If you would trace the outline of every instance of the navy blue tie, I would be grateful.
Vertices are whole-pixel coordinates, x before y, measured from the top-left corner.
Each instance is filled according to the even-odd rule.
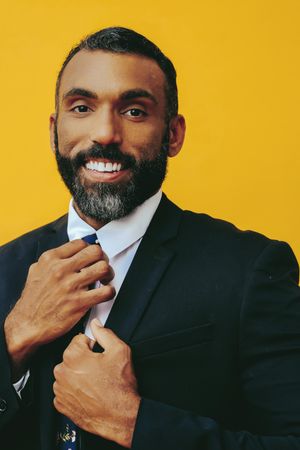
[[[60,415],[58,423],[59,427],[57,434],[57,450],[80,450],[80,445],[79,428],[67,417],[63,415]],[[81,238],[86,242],[90,244],[98,244],[98,239],[96,234],[92,234]]]

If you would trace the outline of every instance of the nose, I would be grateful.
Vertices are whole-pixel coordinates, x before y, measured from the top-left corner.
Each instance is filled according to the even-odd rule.
[[[90,136],[92,141],[98,143],[102,145],[108,145],[113,143],[117,144],[121,144],[121,135],[120,124],[114,112],[107,108],[103,108],[98,113],[94,115],[94,121]]]

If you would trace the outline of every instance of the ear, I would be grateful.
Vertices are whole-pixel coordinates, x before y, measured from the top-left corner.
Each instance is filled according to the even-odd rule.
[[[177,115],[177,116],[171,119],[169,127],[169,144],[168,155],[169,157],[173,157],[177,155],[180,151],[182,147],[184,141],[186,126],[184,117],[181,115]]]
[[[56,149],[55,144],[55,126],[57,118],[57,117],[56,113],[52,113],[50,116],[49,121],[50,141],[50,143],[52,151],[55,152]]]

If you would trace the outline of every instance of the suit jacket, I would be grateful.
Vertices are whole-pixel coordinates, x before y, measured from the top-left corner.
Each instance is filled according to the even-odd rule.
[[[106,325],[131,346],[139,391],[143,398],[139,412],[132,446],[133,450],[279,450],[300,449],[300,299],[298,283],[298,267],[295,257],[287,244],[272,240],[253,232],[243,232],[226,222],[213,219],[206,215],[183,211],[164,197],[141,243],[109,316]],[[76,327],[71,332],[40,350],[31,363],[31,376],[24,393],[24,400],[20,402],[10,381],[9,359],[6,351],[4,335],[0,340],[0,410],[1,442],[11,442],[2,446],[3,450],[54,450],[56,413],[52,405],[53,366],[60,362],[63,351],[76,331]],[[29,267],[46,250],[58,246],[67,241],[66,224],[66,216],[3,246],[0,252],[1,281],[0,286],[1,316],[2,322],[21,294]],[[122,447],[82,431],[80,444],[84,450],[117,449]]]

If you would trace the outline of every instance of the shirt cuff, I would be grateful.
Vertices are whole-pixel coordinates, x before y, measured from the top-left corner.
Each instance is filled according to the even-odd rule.
[[[30,371],[29,370],[15,383],[13,383],[13,386],[16,391],[16,392],[21,399],[21,393],[26,384],[28,379],[30,375]]]

